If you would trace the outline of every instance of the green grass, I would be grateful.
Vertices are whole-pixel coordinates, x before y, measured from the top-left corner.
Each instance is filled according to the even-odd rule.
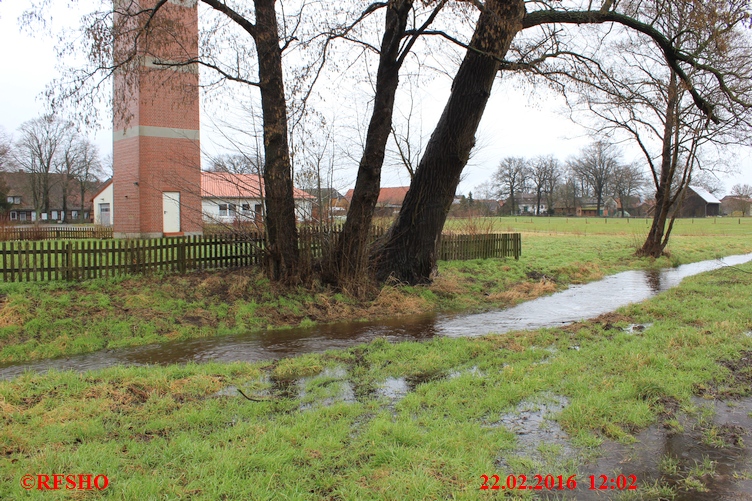
[[[185,275],[128,276],[71,283],[0,283],[0,362],[24,361],[152,343],[298,326],[309,327],[319,323],[381,318],[438,311],[472,311],[504,307],[564,288],[570,284],[587,282],[627,269],[660,268],[728,255],[752,252],[750,233],[717,237],[694,235],[673,237],[669,248],[672,256],[659,259],[635,258],[634,251],[642,240],[637,234],[559,233],[552,234],[526,233],[523,239],[523,254],[520,260],[505,259],[441,262],[437,279],[428,287],[385,287],[371,298],[359,300],[315,284],[309,288],[284,288],[271,283],[256,269],[234,272],[189,273]],[[714,226],[711,220],[698,220],[697,229],[703,231]],[[613,219],[600,227],[635,224]],[[552,219],[551,223],[566,227],[566,220]]]
[[[519,216],[515,217],[506,216],[493,218],[447,219],[445,231],[464,231],[468,230],[498,232],[513,232],[555,234],[563,233],[584,235],[607,234],[635,235],[644,238],[650,227],[653,219],[639,218],[583,218]],[[692,235],[697,236],[727,236],[752,234],[752,218],[719,217],[715,218],[687,219],[676,219],[671,235],[684,236]]]
[[[106,369],[82,374],[54,372],[42,375],[28,374],[0,383],[0,499],[62,499],[71,493],[23,491],[18,481],[28,473],[107,474],[111,484],[102,497],[121,499],[488,499],[492,494],[480,491],[481,475],[562,474],[575,470],[582,457],[562,455],[561,448],[542,446],[535,452],[524,447],[500,419],[523,402],[559,397],[568,403],[553,417],[585,455],[593,454],[606,438],[629,443],[636,432],[658,420],[667,399],[691,410],[691,396],[700,392],[731,396],[748,393],[750,383],[738,380],[720,360],[736,360],[752,348],[752,311],[747,303],[752,294],[752,264],[687,278],[679,287],[603,318],[563,328],[461,339],[438,338],[427,342],[390,343],[382,339],[347,350],[308,355],[272,363],[243,363]],[[713,463],[701,462],[688,473],[682,488],[702,490],[702,477],[713,474]],[[388,378],[404,378],[412,389],[400,400],[378,392]],[[653,323],[646,331],[629,334],[622,328],[631,323]],[[658,482],[644,488],[655,496],[672,493]],[[259,402],[235,396],[234,386]],[[673,467],[667,459],[663,467],[670,472]]]

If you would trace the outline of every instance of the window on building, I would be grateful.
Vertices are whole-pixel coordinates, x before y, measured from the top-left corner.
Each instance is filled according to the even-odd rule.
[[[51,215],[51,219],[54,220],[58,220],[58,211],[52,211]]]
[[[219,204],[219,215],[222,216],[228,216],[228,204]]]
[[[15,203],[14,201],[14,197],[10,196],[8,196],[7,199],[7,203],[11,204]]]
[[[13,197],[13,203],[19,205],[21,204],[21,196],[17,196]]]
[[[25,221],[27,220],[27,216],[26,212],[21,212],[20,215],[20,221]]]
[[[243,203],[242,206],[242,211],[245,215],[246,214],[250,213],[251,209],[250,204],[248,203]]]
[[[71,218],[75,220],[76,219],[78,219],[78,211],[75,210],[71,212]]]
[[[48,220],[48,214],[46,213],[41,213],[41,219],[44,220]]]
[[[18,219],[18,215],[16,211],[11,211],[10,214],[10,219],[12,220],[16,220]]]

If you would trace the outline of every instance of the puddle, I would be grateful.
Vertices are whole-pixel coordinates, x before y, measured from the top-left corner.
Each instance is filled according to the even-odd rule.
[[[375,393],[377,397],[381,397],[389,400],[392,406],[404,398],[411,389],[410,385],[408,384],[407,379],[403,377],[397,378],[390,378],[385,379],[380,385],[377,386]]]
[[[341,367],[335,368],[327,368],[319,374],[315,376],[301,379],[297,381],[297,395],[292,396],[299,398],[301,402],[299,409],[304,410],[319,407],[324,407],[332,405],[337,402],[343,402],[352,403],[356,401],[354,387],[352,383],[348,378],[348,374],[345,368]]]
[[[602,315],[630,303],[641,301],[677,285],[685,277],[731,265],[738,265],[752,260],[751,254],[684,265],[661,271],[629,271],[610,276],[602,280],[584,285],[575,285],[564,291],[530,301],[509,309],[476,314],[448,316],[444,315],[425,315],[372,322],[347,323],[281,330],[263,331],[240,335],[205,338],[105,351],[29,363],[0,363],[0,379],[8,379],[19,375],[26,371],[67,370],[84,371],[119,365],[139,365],[219,361],[223,362],[242,361],[252,362],[277,359],[338,348],[345,348],[383,338],[391,342],[428,339],[438,336],[460,337],[559,326]]]
[[[485,377],[485,373],[476,366],[474,366],[465,370],[459,370],[451,371],[448,376],[448,379],[454,379],[460,377],[464,375],[470,375],[474,377],[478,377],[480,378]]]
[[[631,324],[624,328],[624,332],[631,334],[638,334],[642,333],[652,326],[652,323],[646,323],[644,324]]]
[[[519,403],[514,410],[502,415],[500,420],[490,425],[491,427],[502,426],[516,435],[517,444],[514,452],[507,452],[498,458],[497,465],[501,471],[505,471],[517,473],[541,473],[546,474],[555,465],[572,458],[577,457],[578,452],[570,443],[567,435],[557,422],[551,419],[569,404],[565,397],[546,394]],[[520,464],[530,465],[531,461],[537,465],[533,467],[536,471],[526,472],[519,471]]]
[[[684,432],[668,428],[661,424],[656,424],[636,435],[636,443],[628,445],[606,442],[600,449],[601,457],[579,469],[577,494],[567,494],[566,499],[589,500],[612,499],[613,491],[590,490],[589,475],[594,475],[598,486],[601,474],[613,478],[620,474],[636,476],[638,488],[637,492],[647,499],[660,499],[659,491],[654,484],[673,489],[676,495],[673,499],[687,501],[717,501],[752,500],[752,447],[747,443],[752,443],[752,397],[737,401],[713,403],[697,398],[698,416],[678,416],[677,420]]]

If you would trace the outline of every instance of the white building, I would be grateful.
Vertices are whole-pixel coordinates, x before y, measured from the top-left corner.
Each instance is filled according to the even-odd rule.
[[[113,201],[114,197],[113,192],[113,183],[110,179],[92,199],[92,208],[94,212],[94,224],[104,226],[112,226],[114,213],[113,210]]]
[[[226,224],[237,222],[261,221],[263,214],[262,207],[263,185],[263,179],[257,175],[245,174],[234,174],[222,172],[202,172],[201,185],[202,207],[202,218],[205,223]],[[111,180],[93,197],[94,222],[99,225],[106,226],[112,226],[114,218],[113,205],[113,185]],[[294,189],[296,216],[299,221],[310,219],[312,212],[313,196],[299,189]]]
[[[204,222],[225,224],[236,222],[261,221],[263,204],[264,182],[261,176],[254,174],[235,174],[223,172],[202,172],[202,210]],[[295,202],[297,220],[301,221],[311,218],[314,197],[304,191],[294,188],[293,194]]]

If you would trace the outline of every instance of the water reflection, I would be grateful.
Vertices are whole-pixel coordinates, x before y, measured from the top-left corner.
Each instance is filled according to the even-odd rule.
[[[349,347],[383,337],[390,341],[421,340],[438,336],[461,337],[562,325],[604,314],[630,303],[641,301],[679,284],[682,278],[726,266],[742,264],[752,260],[752,253],[715,260],[699,262],[661,271],[629,271],[610,276],[591,284],[573,286],[561,292],[524,303],[512,308],[477,314],[448,316],[431,314],[373,322],[356,322],[317,326],[312,328],[265,331],[240,335],[198,339],[114,350],[106,350],[89,354],[22,364],[0,364],[0,378],[8,379],[28,371],[42,371],[51,369],[83,371],[117,365],[137,365],[219,361],[256,361],[277,359],[301,354]]]

